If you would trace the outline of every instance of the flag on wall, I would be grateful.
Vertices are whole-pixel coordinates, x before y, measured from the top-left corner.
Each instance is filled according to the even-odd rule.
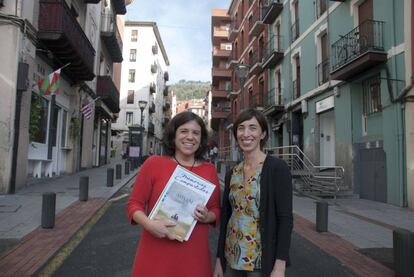
[[[86,119],[90,119],[93,113],[95,105],[95,100],[91,100],[91,101],[80,109],[80,110],[83,114]]]
[[[40,80],[38,82],[36,85],[36,88],[39,93],[46,95],[50,95],[57,94],[59,93],[60,81],[60,74],[63,67],[61,68],[60,68],[48,75],[48,77]]]

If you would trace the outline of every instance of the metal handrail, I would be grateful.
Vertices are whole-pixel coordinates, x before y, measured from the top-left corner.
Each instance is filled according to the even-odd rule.
[[[300,176],[304,183],[303,191],[317,192],[323,195],[333,195],[335,198],[343,181],[345,171],[343,167],[334,165],[330,166],[316,166],[299,147],[295,145],[285,146],[269,148],[264,149],[266,152],[279,157],[286,161],[294,174],[296,170],[302,172]],[[327,175],[323,172],[333,172],[333,175]]]

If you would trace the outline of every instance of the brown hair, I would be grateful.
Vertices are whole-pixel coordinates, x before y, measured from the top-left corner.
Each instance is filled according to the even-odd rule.
[[[182,125],[194,120],[201,128],[201,136],[200,145],[195,154],[195,159],[203,159],[203,156],[206,151],[208,147],[208,135],[206,127],[204,121],[196,114],[192,112],[187,111],[179,113],[170,120],[164,130],[163,143],[164,149],[168,156],[173,156],[176,150],[175,141],[175,137],[177,129]]]
[[[265,132],[265,136],[260,142],[260,147],[262,151],[268,139],[269,134],[268,130],[268,126],[266,118],[261,112],[251,108],[249,109],[245,110],[238,114],[233,124],[233,135],[237,142],[237,130],[239,125],[243,122],[249,120],[253,118],[256,118],[262,130],[262,132]]]

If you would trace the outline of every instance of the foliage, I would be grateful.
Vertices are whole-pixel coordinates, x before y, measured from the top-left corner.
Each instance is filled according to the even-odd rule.
[[[76,139],[80,132],[80,122],[79,118],[75,117],[72,117],[70,121],[69,131],[69,135],[72,140]]]
[[[169,90],[174,92],[177,97],[178,102],[179,101],[181,100],[200,99],[205,97],[207,92],[211,89],[211,82],[193,81],[180,80],[178,83],[171,85]]]

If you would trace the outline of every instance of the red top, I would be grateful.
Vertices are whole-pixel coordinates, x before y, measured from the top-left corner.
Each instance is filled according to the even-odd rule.
[[[164,277],[169,276],[192,277],[211,277],[212,275],[210,254],[208,242],[208,232],[209,224],[197,223],[188,241],[180,242],[176,241],[172,241],[166,238],[160,239],[153,236],[143,228],[142,233],[138,246],[134,262],[132,277]],[[139,210],[145,212],[148,216],[177,165],[176,162],[167,157],[155,156],[150,156],[142,166],[136,178],[132,192],[129,199],[127,209],[128,217],[132,224],[137,224],[132,219],[133,213]],[[220,213],[220,192],[217,174],[213,165],[209,163],[204,163],[193,168],[192,172],[215,184],[216,188],[213,193],[206,206],[212,212],[216,215],[216,219],[219,219]],[[192,167],[185,166],[186,170]]]

